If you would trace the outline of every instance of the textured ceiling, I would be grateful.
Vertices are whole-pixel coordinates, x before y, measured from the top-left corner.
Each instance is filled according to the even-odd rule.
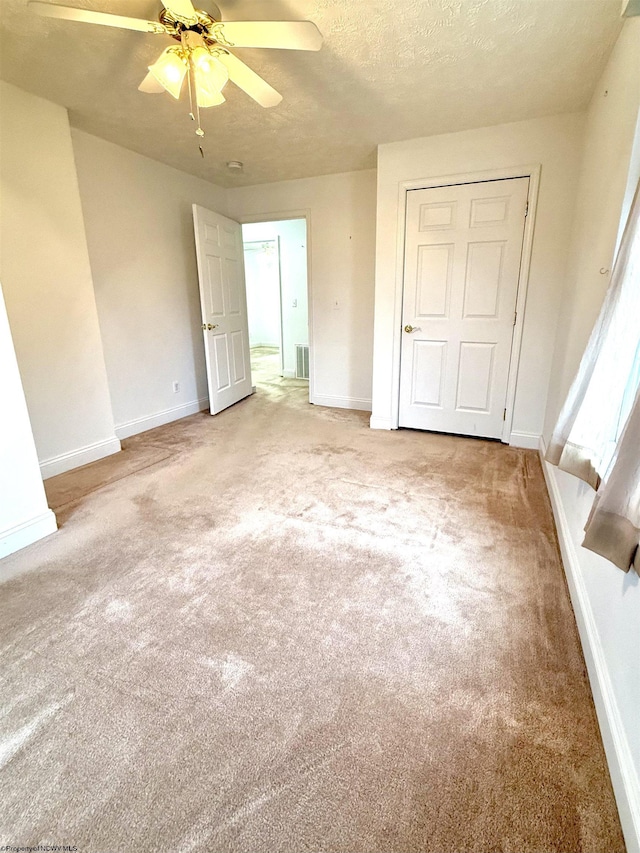
[[[168,95],[146,95],[136,90],[148,66],[171,41],[167,36],[126,31],[80,23],[40,18],[26,9],[26,0],[0,0],[0,44],[3,79],[68,108],[73,126],[227,187],[374,167],[377,144],[585,108],[621,27],[620,0],[342,0],[218,0],[223,20],[313,20],[325,36],[320,53],[243,49],[235,52],[285,96],[277,108],[263,109],[230,83],[225,90],[226,104],[203,112],[205,159],[201,159],[185,99],[177,102]],[[160,7],[158,0],[63,0],[66,4],[155,20]],[[245,162],[243,175],[230,175],[224,164],[233,158]],[[203,0],[196,7],[212,8]]]

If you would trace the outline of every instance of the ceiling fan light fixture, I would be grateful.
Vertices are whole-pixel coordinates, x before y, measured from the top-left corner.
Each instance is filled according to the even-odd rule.
[[[156,62],[148,67],[148,73],[138,87],[141,92],[152,94],[166,91],[178,101],[186,77],[188,81],[189,115],[196,124],[196,136],[203,137],[205,133],[200,124],[200,108],[222,104],[225,100],[221,93],[229,79],[262,107],[275,107],[283,100],[281,95],[229,49],[248,47],[315,51],[321,49],[322,37],[315,24],[309,21],[257,21],[223,22],[217,5],[208,13],[195,8],[192,0],[163,0],[158,22],[80,8],[42,0],[26,0],[32,10],[45,17],[57,18],[168,36],[180,43],[179,47],[173,46],[165,49]],[[624,0],[625,3],[636,3],[640,0]],[[204,156],[203,148],[199,145],[200,153]]]
[[[228,70],[218,58],[210,53],[206,48],[197,48],[191,52],[190,58],[196,77],[196,81],[200,82],[208,88],[220,92],[228,82],[229,76]]]
[[[206,47],[197,47],[190,51],[190,57],[193,67],[205,74],[210,73],[213,56]]]
[[[225,98],[219,90],[210,86],[207,81],[202,79],[198,72],[195,72],[195,92],[197,104],[199,108],[206,108],[220,105],[225,102]]]
[[[187,70],[187,63],[178,48],[170,47],[165,50],[154,64],[148,67],[150,72],[156,79],[175,99],[179,99],[182,86]]]

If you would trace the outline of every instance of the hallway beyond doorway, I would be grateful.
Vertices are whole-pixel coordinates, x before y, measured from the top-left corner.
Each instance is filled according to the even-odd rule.
[[[248,223],[242,225],[243,236],[249,334],[252,363],[258,354],[258,377],[252,381],[255,386],[265,378],[265,370],[280,379],[285,378],[310,377],[309,364],[309,314],[307,256],[307,223],[305,218],[299,216],[291,219]]]
[[[250,348],[252,378],[256,391],[264,390],[271,394],[277,387],[286,393],[293,389],[298,389],[308,387],[308,380],[292,378],[282,376],[280,353],[278,347],[256,346]]]
[[[256,385],[281,379],[281,364],[279,347],[257,346],[250,347],[252,377]]]

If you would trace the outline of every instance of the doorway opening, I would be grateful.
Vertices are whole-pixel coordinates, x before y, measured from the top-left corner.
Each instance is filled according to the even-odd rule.
[[[307,242],[307,223],[304,217],[283,220],[249,223],[242,226],[252,380],[257,390],[265,391],[269,393],[305,389],[304,394],[309,395],[310,361],[310,349],[308,297]]]

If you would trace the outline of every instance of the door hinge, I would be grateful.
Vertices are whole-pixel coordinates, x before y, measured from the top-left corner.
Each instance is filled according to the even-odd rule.
[[[503,412],[503,421],[506,421],[506,417],[507,409],[505,408]]]
[[[517,309],[514,313],[514,319],[513,324],[515,327],[517,320]]]
[[[527,217],[529,208],[529,202],[527,199],[526,203],[524,216]]]

